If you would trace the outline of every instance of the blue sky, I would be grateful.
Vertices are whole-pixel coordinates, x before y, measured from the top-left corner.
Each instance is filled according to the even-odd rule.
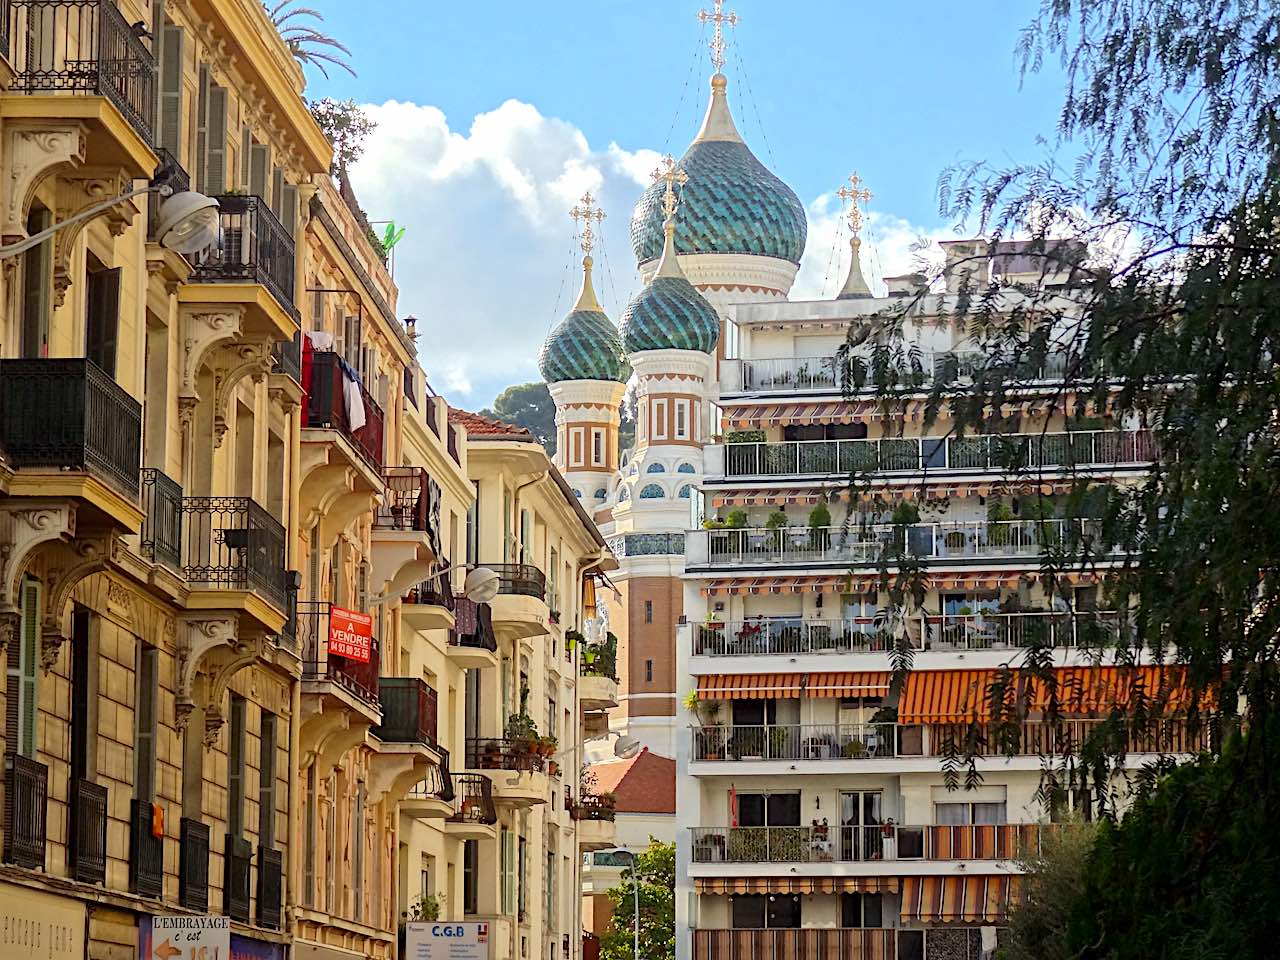
[[[600,195],[609,214],[605,234],[610,276],[601,280],[602,299],[614,320],[638,283],[624,228],[656,153],[682,153],[700,123],[711,69],[696,0],[545,0],[541,3],[430,4],[408,0],[309,0],[327,19],[327,31],[350,46],[359,77],[311,75],[308,92],[371,103],[380,127],[353,179],[372,218],[393,217],[409,229],[397,256],[402,312],[420,316],[422,360],[434,385],[464,406],[483,407],[502,386],[536,377],[536,347],[573,298],[572,226],[566,211],[584,187]],[[742,0],[729,54],[730,97],[739,128],[755,152],[811,206],[811,239],[798,296],[830,295],[843,247],[829,194],[856,168],[874,192],[870,273],[899,271],[912,235],[945,236],[936,201],[936,179],[945,166],[960,159],[1033,160],[1045,154],[1036,137],[1052,135],[1062,93],[1057,71],[1020,81],[1013,53],[1019,32],[1039,6],[1038,0],[977,0],[961,6],[936,0],[890,3],[879,0]]]

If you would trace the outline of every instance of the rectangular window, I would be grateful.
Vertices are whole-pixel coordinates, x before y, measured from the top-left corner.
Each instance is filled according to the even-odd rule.
[[[10,650],[7,660],[7,746],[23,756],[34,759],[36,754],[36,732],[38,712],[38,667],[40,652],[40,626],[41,584],[32,578],[24,578],[21,587],[21,612],[18,651]]]
[[[605,466],[604,442],[605,438],[605,431],[598,428],[592,428],[592,466]]]
[[[501,831],[500,846],[501,912],[507,916],[516,912],[516,874],[515,833],[505,828]]]
[[[466,563],[470,566],[478,563],[480,529],[479,525],[480,507],[480,485],[478,481],[473,481],[474,499],[468,508],[466,519]]]
[[[581,428],[571,428],[569,432],[570,438],[570,454],[568,462],[571,467],[575,467],[584,465],[584,452],[583,448],[584,440],[584,430]]]
[[[667,425],[666,423],[667,401],[664,399],[653,400],[653,436],[654,440],[665,440],[667,437]]]
[[[637,406],[636,442],[641,442],[646,439],[647,413],[647,402],[641,402]]]
[[[156,648],[139,644],[135,665],[135,746],[134,750],[135,770],[134,775],[135,797],[141,801],[151,802],[155,797],[156,756],[157,702],[159,695],[158,660],[160,651]]]
[[[230,696],[230,719],[228,757],[228,833],[235,838],[242,838],[244,829],[246,729],[246,700],[233,692]]]
[[[946,802],[935,803],[935,823],[942,825],[1003,824],[1007,822],[1005,802],[966,803]]]
[[[364,782],[357,783],[352,832],[352,845],[354,850],[353,865],[352,869],[354,917],[357,921],[362,921],[364,916],[364,873],[366,834],[365,827],[365,811],[366,799]]]
[[[97,661],[93,654],[91,636],[92,613],[87,609],[77,606],[73,612],[71,645],[72,653],[72,688],[76,694],[71,700],[71,742],[70,775],[73,780],[87,779],[93,774],[96,749],[96,727],[94,711],[97,690],[96,675]]]
[[[326,822],[326,832],[329,841],[325,852],[326,860],[326,896],[325,905],[326,912],[333,913],[336,895],[336,878],[338,858],[339,840],[337,833],[337,775],[331,773],[328,784],[328,800]]]
[[[115,377],[120,304],[120,292],[122,273],[120,268],[104,269],[90,256],[91,265],[86,272],[86,301],[85,356],[110,376]]]
[[[467,915],[473,915],[478,912],[478,840],[468,839],[463,842],[463,912]]]
[[[549,927],[554,927],[556,911],[555,882],[556,874],[556,855],[553,851],[546,854],[544,882],[546,913],[545,911],[546,921]]]
[[[316,764],[312,763],[307,768],[304,816],[304,860],[303,903],[307,906],[314,906],[316,824],[317,802],[316,791],[317,785]]]
[[[653,604],[651,600],[644,600],[644,622],[647,624],[653,624]]]
[[[260,846],[274,848],[276,794],[277,716],[264,710],[261,717],[259,772],[259,820],[258,831]]]
[[[518,840],[517,883],[518,884],[517,911],[518,918],[522,920],[527,916],[528,899],[527,868],[528,846],[526,838],[522,836]]]
[[[557,702],[553,697],[549,697],[547,709],[547,725],[546,732],[548,736],[558,737],[558,726],[559,714]]]
[[[845,928],[883,928],[883,903],[881,894],[859,893],[846,893],[841,896],[841,926]]]
[[[559,554],[557,549],[553,546],[550,550],[550,560],[548,572],[549,577],[548,592],[547,598],[552,610],[557,612],[561,610],[559,587]]]
[[[653,659],[647,659],[645,663],[645,676],[646,682],[651,683],[653,682]]]
[[[688,421],[689,421],[689,400],[677,400],[675,403],[675,438],[682,440],[689,439]]]
[[[775,928],[793,929],[801,927],[801,916],[800,897],[796,895],[777,895],[773,896],[755,895],[744,895],[731,898],[732,906],[732,925],[734,929],[754,929]]]

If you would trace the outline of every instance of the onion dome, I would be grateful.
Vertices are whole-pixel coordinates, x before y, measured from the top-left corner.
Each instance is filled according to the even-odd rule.
[[[718,73],[711,78],[711,99],[700,133],[679,162],[690,179],[681,196],[681,215],[676,234],[676,249],[679,254],[737,254],[769,257],[799,264],[807,241],[807,217],[798,196],[755,157],[737,132],[727,103],[725,75]],[[660,256],[663,244],[662,184],[654,184],[643,194],[634,211],[631,224],[632,245],[639,264]]]
[[[575,307],[553,330],[542,347],[539,357],[539,370],[547,383],[577,380],[591,380],[625,382],[630,374],[622,349],[622,342],[617,328],[604,312],[595,295],[592,283],[592,257],[586,256],[583,260],[584,273],[582,289]]]
[[[653,350],[675,349],[713,353],[719,340],[720,320],[715,309],[686,278],[679,265],[674,246],[676,227],[673,219],[668,219],[664,228],[664,243],[661,260],[653,279],[627,305],[622,318],[623,343],[628,354]]]

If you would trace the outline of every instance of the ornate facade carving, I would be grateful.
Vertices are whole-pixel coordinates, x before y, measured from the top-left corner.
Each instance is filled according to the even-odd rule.
[[[239,671],[262,657],[266,640],[261,634],[240,637],[238,619],[233,615],[214,614],[181,615],[177,624],[178,666],[176,701],[176,721],[179,729],[185,729],[194,708],[198,705],[203,711],[205,722],[202,738],[206,747],[212,747],[224,722],[222,707],[231,678]]]
[[[45,543],[75,536],[75,508],[68,502],[23,500],[4,503],[0,503],[0,611],[17,612],[19,580],[34,552]]]
[[[115,197],[119,197],[131,189],[132,181],[123,171],[89,168],[80,168],[73,173],[59,177],[55,197],[55,218],[60,222],[67,222],[89,207]],[[82,233],[90,221],[73,223],[59,231],[54,240],[53,268],[55,305],[61,307],[65,301],[66,293],[72,282],[71,260]],[[140,210],[136,199],[115,204],[96,219],[106,223],[113,236],[120,236]]]
[[[10,241],[27,237],[26,215],[38,187],[47,177],[60,168],[77,167],[85,161],[88,131],[80,121],[43,119],[39,120],[7,120],[3,127],[3,153],[7,156],[9,173],[4,216],[3,240]]]

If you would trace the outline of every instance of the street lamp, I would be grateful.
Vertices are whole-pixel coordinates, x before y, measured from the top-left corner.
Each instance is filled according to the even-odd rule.
[[[207,248],[217,240],[219,225],[219,205],[217,200],[194,191],[175,192],[167,183],[159,184],[152,182],[146,186],[94,204],[76,214],[18,242],[0,247],[0,260],[11,258],[38,246],[64,228],[96,217],[118,204],[144,194],[155,193],[162,198],[157,234],[161,245],[185,255],[195,254]]]
[[[634,914],[633,941],[634,960],[641,960],[640,953],[640,890],[637,867],[637,854],[625,848],[618,847],[603,851],[617,858],[621,858],[630,862],[632,873]]]
[[[410,585],[466,567],[466,564],[457,564],[437,570],[433,563],[414,561],[405,565],[390,583],[386,591],[369,603],[370,609],[385,605],[401,597]],[[489,603],[497,596],[500,586],[500,577],[494,570],[480,565],[470,570],[464,581],[463,595],[474,603]]]

